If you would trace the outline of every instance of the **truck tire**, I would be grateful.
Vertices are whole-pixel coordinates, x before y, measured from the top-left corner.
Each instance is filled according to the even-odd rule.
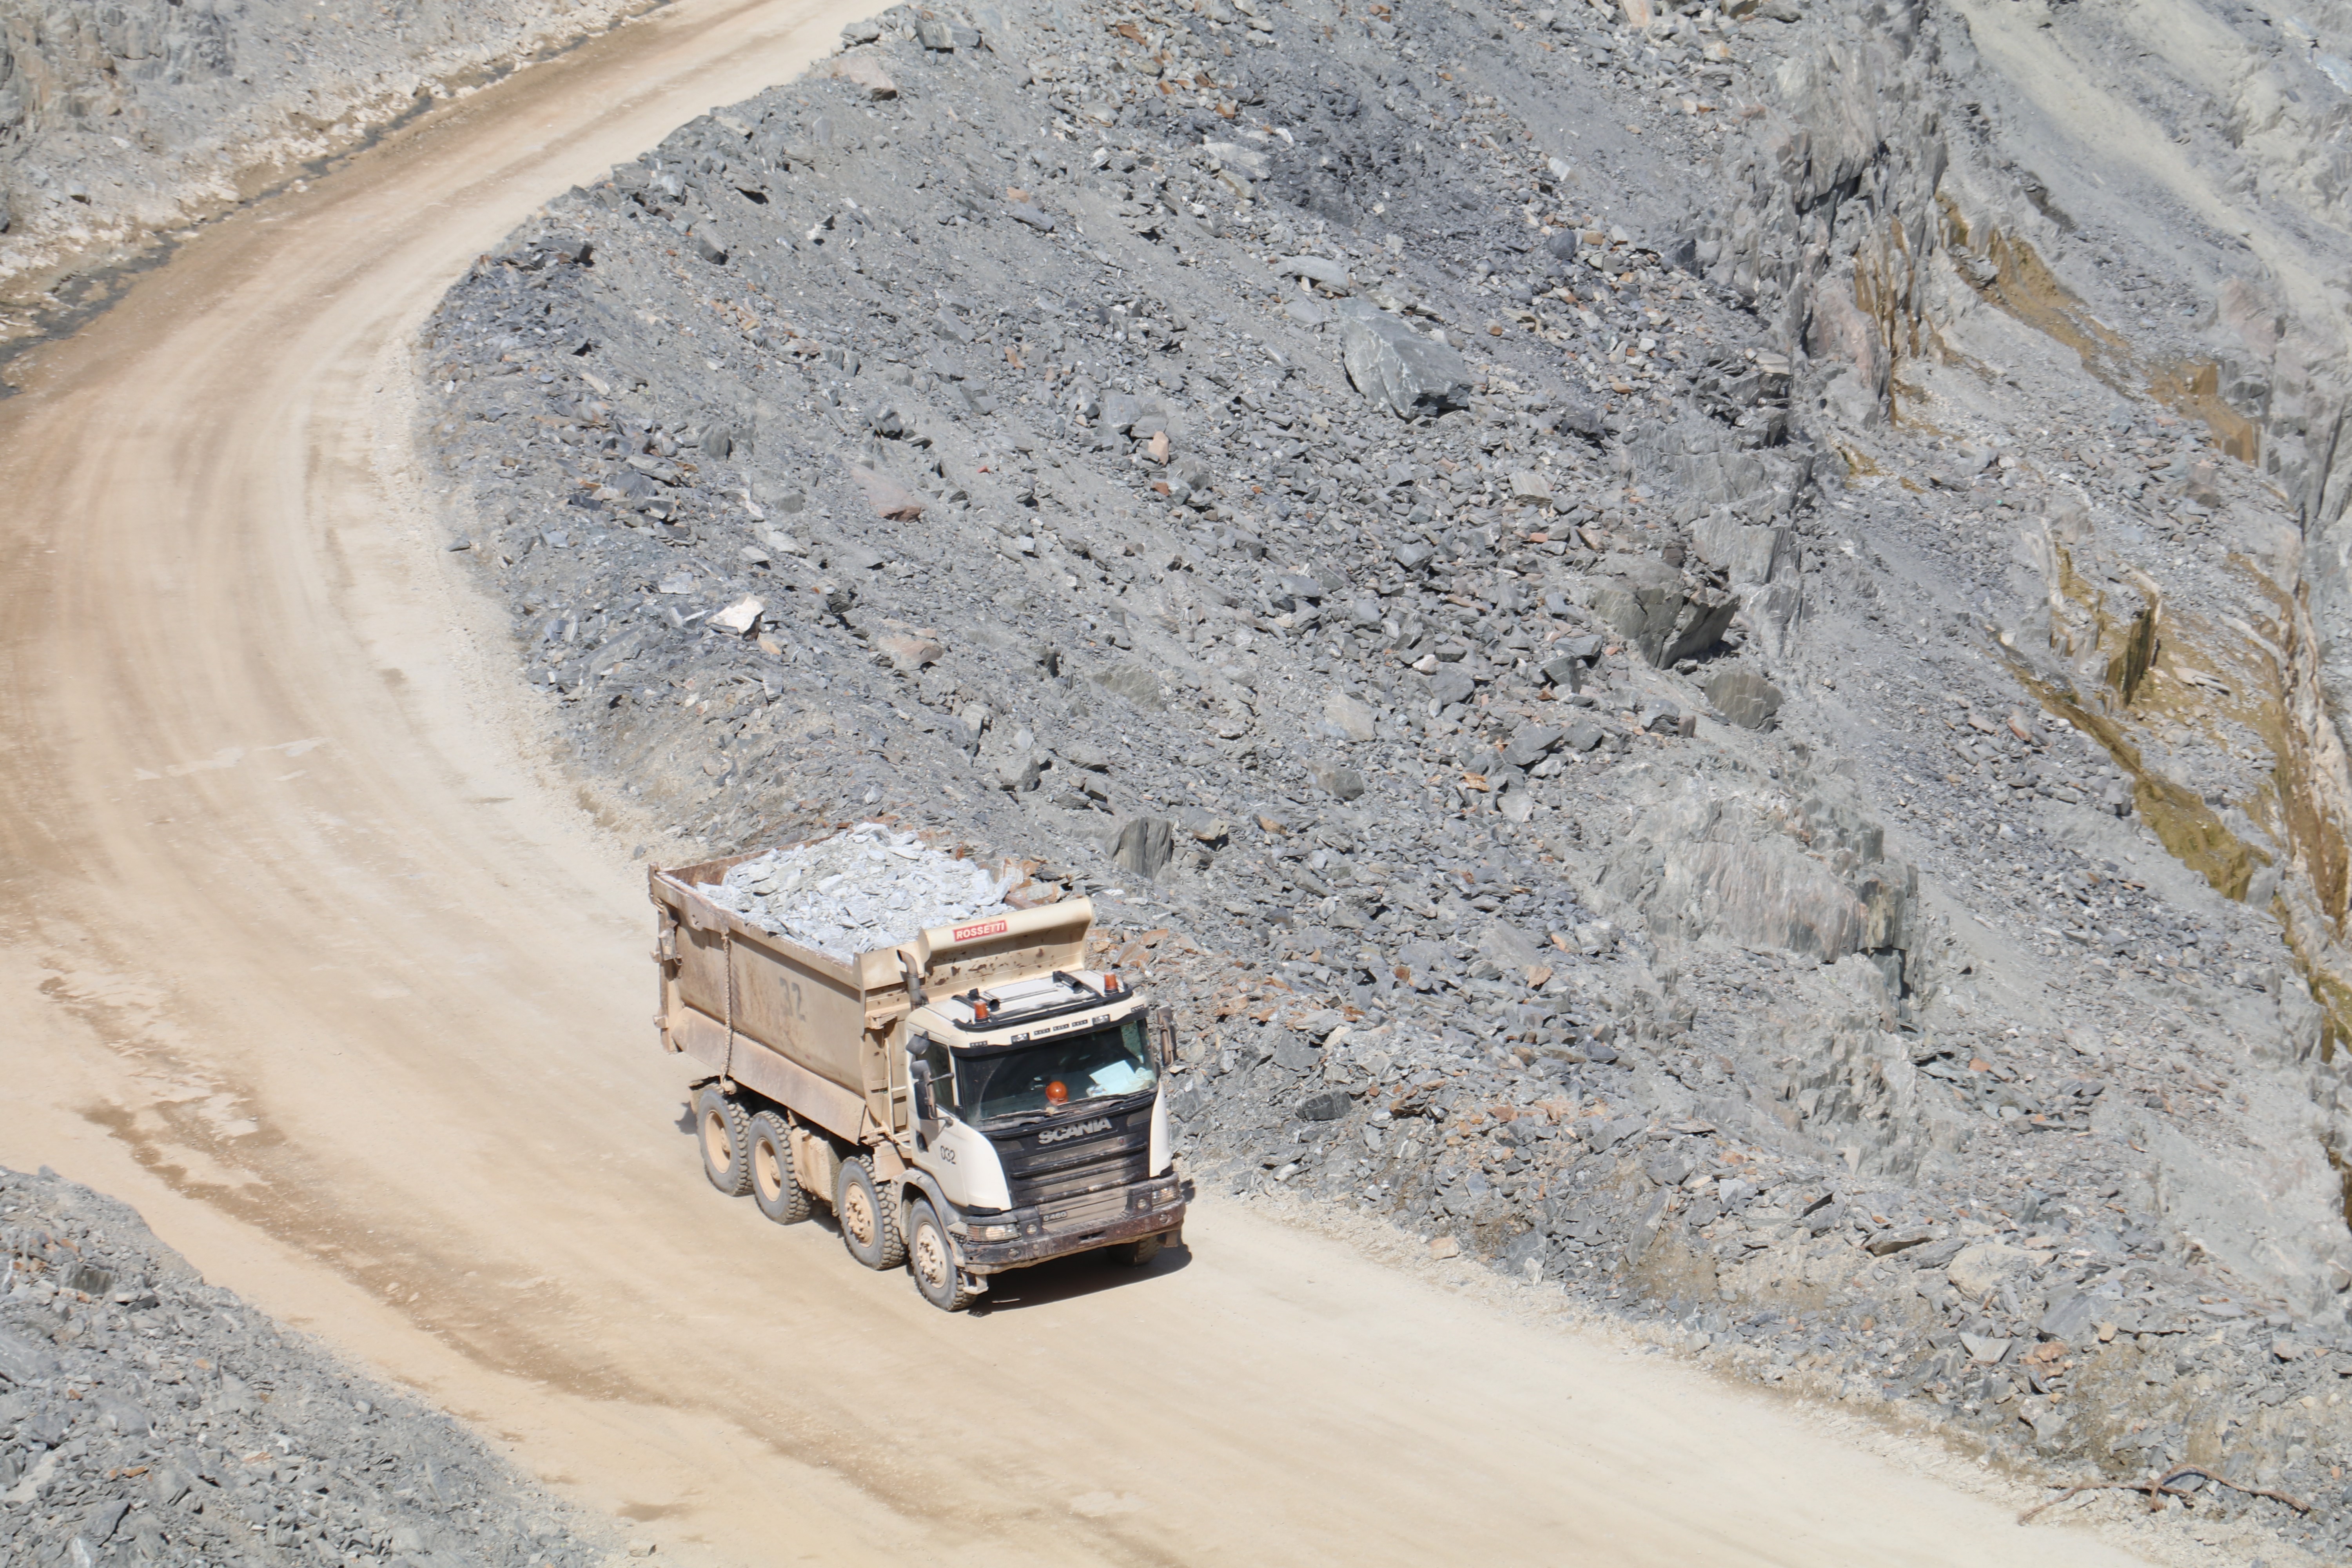
[[[918,1201],[913,1209],[907,1240],[908,1266],[919,1293],[931,1304],[948,1312],[964,1310],[978,1294],[968,1288],[967,1278],[957,1264],[952,1240],[929,1203]]]
[[[748,1145],[749,1117],[741,1105],[713,1084],[706,1086],[698,1095],[694,1106],[695,1123],[706,1173],[712,1185],[728,1197],[741,1195],[750,1189],[750,1167]]]
[[[789,1125],[782,1114],[767,1110],[751,1119],[748,1138],[748,1172],[751,1194],[763,1215],[779,1224],[793,1224],[808,1219],[811,1210],[808,1195],[795,1178]]]
[[[1162,1248],[1164,1237],[1153,1235],[1135,1242],[1118,1245],[1108,1249],[1113,1261],[1130,1267],[1139,1268],[1146,1267],[1155,1260]]]
[[[895,1201],[886,1196],[873,1172],[871,1154],[860,1154],[843,1162],[836,1183],[833,1205],[845,1247],[853,1258],[869,1268],[885,1271],[901,1267],[906,1261],[906,1247],[898,1227]]]

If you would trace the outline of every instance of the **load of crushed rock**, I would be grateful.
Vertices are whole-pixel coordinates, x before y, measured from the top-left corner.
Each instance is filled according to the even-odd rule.
[[[845,961],[856,952],[905,942],[929,928],[967,921],[1001,910],[1013,875],[992,873],[974,862],[923,846],[913,832],[895,832],[871,822],[829,839],[774,849],[730,868],[721,883],[702,886],[704,895],[760,929]]]

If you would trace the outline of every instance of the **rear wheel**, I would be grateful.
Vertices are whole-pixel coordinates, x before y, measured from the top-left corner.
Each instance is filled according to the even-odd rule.
[[[871,1156],[862,1154],[843,1162],[836,1180],[834,1206],[845,1247],[852,1256],[870,1269],[887,1270],[902,1266],[906,1260],[906,1247],[898,1225],[895,1203],[885,1197],[873,1172]]]
[[[706,1174],[713,1186],[728,1196],[740,1195],[750,1189],[750,1166],[748,1144],[749,1117],[742,1106],[714,1084],[705,1086],[695,1100],[695,1119]]]
[[[929,1203],[919,1203],[914,1208],[907,1242],[908,1267],[920,1294],[934,1306],[950,1312],[964,1310],[978,1293],[967,1289],[966,1277],[957,1265],[950,1237]]]
[[[751,1119],[748,1139],[750,1187],[757,1205],[768,1218],[782,1225],[805,1221],[811,1213],[808,1195],[795,1179],[789,1124],[782,1114],[769,1110]]]

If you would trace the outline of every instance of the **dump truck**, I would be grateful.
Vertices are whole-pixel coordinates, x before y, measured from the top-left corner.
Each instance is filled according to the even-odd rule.
[[[1171,1156],[1164,1080],[1174,1048],[1171,1020],[1114,972],[1085,968],[1094,909],[1083,897],[926,930],[897,946],[832,955],[751,924],[707,895],[744,856],[649,872],[656,915],[661,1045],[705,1068],[693,1084],[693,1119],[706,1175],[723,1194],[750,1195],[768,1219],[791,1225],[829,1207],[850,1256],[872,1269],[908,1268],[921,1295],[944,1310],[964,1309],[1001,1273],[1093,1249],[1139,1267],[1181,1238],[1187,1204]]]

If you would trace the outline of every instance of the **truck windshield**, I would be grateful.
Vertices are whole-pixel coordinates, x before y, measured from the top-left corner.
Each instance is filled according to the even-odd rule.
[[[1027,1112],[1047,1112],[1087,1100],[1141,1093],[1157,1084],[1142,1016],[1102,1028],[999,1054],[957,1059],[957,1103],[964,1115],[978,1125]]]

